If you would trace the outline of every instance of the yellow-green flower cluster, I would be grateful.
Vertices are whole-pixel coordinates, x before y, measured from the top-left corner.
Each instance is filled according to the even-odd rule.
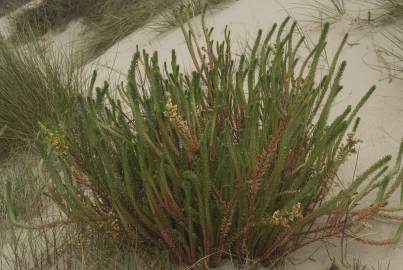
[[[45,137],[50,145],[53,146],[54,150],[60,155],[66,156],[68,154],[69,146],[68,146],[64,128],[62,125],[58,125],[55,129],[51,130],[47,128],[47,127],[40,123],[39,124],[41,129]]]
[[[168,98],[168,102],[167,100],[165,115],[173,122],[174,122],[177,127],[183,134],[187,134],[190,133],[189,127],[188,126],[185,120],[178,114],[178,109],[176,104],[175,106],[172,102],[171,98]]]
[[[198,146],[196,141],[187,122],[183,119],[181,115],[179,115],[177,105],[176,105],[172,103],[172,100],[169,96],[168,98],[165,110],[165,116],[170,119],[171,122],[175,125],[179,132],[185,144],[189,149],[192,152],[197,152]]]
[[[291,210],[280,211],[280,210],[275,211],[269,219],[269,223],[273,225],[286,227],[287,228],[291,226],[289,225],[293,223],[297,220],[302,218],[303,216],[301,210],[301,203],[296,203],[292,208]]]

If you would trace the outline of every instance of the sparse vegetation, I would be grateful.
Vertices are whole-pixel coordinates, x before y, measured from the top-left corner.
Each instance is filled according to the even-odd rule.
[[[384,266],[380,264],[379,263],[377,267],[373,266],[370,266],[365,264],[359,259],[354,259],[353,263],[349,268],[349,269],[356,270],[389,270],[391,269],[389,264],[388,263]],[[339,267],[334,261],[332,265],[329,269],[330,270],[339,270],[344,269],[346,268]]]
[[[383,157],[360,175],[339,193],[333,194],[339,168],[353,154],[359,141],[354,134],[360,122],[356,115],[374,91],[373,86],[355,107],[348,106],[341,115],[329,123],[329,114],[335,98],[342,89],[341,78],[347,63],[338,64],[338,59],[347,37],[343,41],[333,60],[329,70],[319,83],[315,82],[319,60],[325,49],[329,25],[326,24],[318,43],[307,59],[298,64],[297,53],[304,39],[295,40],[294,32],[296,24],[286,31],[286,20],[277,30],[275,25],[266,36],[260,30],[251,54],[236,58],[232,55],[230,35],[226,33],[224,41],[215,47],[211,40],[211,31],[204,26],[206,50],[202,50],[192,29],[182,28],[195,68],[191,74],[183,74],[173,51],[171,64],[160,67],[157,53],[150,55],[139,51],[134,55],[126,88],[120,88],[121,97],[119,101],[109,95],[108,85],[98,89],[96,98],[78,97],[79,108],[73,126],[63,123],[48,127],[56,136],[47,136],[47,143],[38,146],[51,177],[51,196],[69,220],[78,222],[99,233],[134,242],[144,250],[166,254],[171,264],[192,265],[197,262],[205,265],[216,266],[224,259],[235,255],[239,263],[250,259],[260,263],[274,265],[290,253],[312,242],[331,237],[349,237],[362,242],[381,245],[394,243],[396,239],[381,241],[363,239],[356,233],[364,228],[360,225],[374,217],[390,219],[395,217],[383,212],[390,211],[389,200],[402,181],[403,173],[400,169],[403,150],[402,146],[394,168],[387,169],[391,156]],[[363,200],[369,193],[377,193],[376,199],[366,206]]]
[[[358,0],[347,2],[339,0],[331,0],[321,1],[313,0],[306,5],[300,6],[310,11],[309,17],[311,21],[322,24],[326,22],[336,22],[343,17],[348,17],[352,25],[361,26],[370,26],[381,27],[393,25],[403,19],[403,1],[399,0]],[[349,9],[346,5],[349,4]]]
[[[351,1],[349,4],[357,5],[362,4],[358,11],[353,8],[347,8],[346,4],[342,1],[320,1],[312,0],[314,1],[302,7],[315,12],[310,12],[309,16],[309,20],[321,25],[325,22],[337,22],[341,17],[348,16],[352,29],[377,28],[376,32],[384,36],[390,42],[382,42],[382,44],[376,44],[376,50],[383,63],[380,68],[388,70],[389,78],[396,77],[401,78],[401,74],[403,70],[403,45],[402,41],[403,29],[403,0],[361,0]]]
[[[153,0],[151,1],[129,1],[122,7],[113,11],[110,11],[100,20],[93,25],[91,31],[88,35],[86,42],[85,54],[92,58],[98,56],[107,49],[134,31],[142,27],[143,27],[162,12],[166,11],[168,7],[175,5],[179,0]]]
[[[384,55],[388,62],[388,67],[394,73],[393,75],[398,78],[403,78],[402,73],[403,75],[403,22],[400,22],[387,31],[385,32],[385,36],[390,42],[389,46],[384,46],[378,51]]]
[[[327,0],[323,1],[317,0],[307,1],[307,3],[300,6],[302,8],[309,11],[309,20],[322,24],[330,22],[335,22],[347,14],[346,5],[344,0]]]
[[[373,23],[376,25],[388,25],[393,24],[403,19],[403,0],[363,0],[370,3],[371,7],[369,10],[372,24]]]
[[[161,18],[154,23],[154,27],[157,31],[162,32],[172,28],[179,27],[183,23],[180,18],[185,14],[187,18],[191,18],[201,14],[205,5],[214,6],[227,1],[223,0],[181,0],[178,4],[171,7],[168,11],[161,14]]]
[[[185,15],[189,19],[202,13],[203,7],[207,4],[211,7],[229,0],[155,0],[151,1],[135,1],[128,3],[126,7],[118,10],[107,16],[94,25],[94,30],[87,40],[87,55],[94,57],[99,55],[114,44],[131,33],[135,30],[148,24],[155,20],[151,27],[160,32],[166,31],[171,28],[180,26],[182,22],[178,21],[178,17]]]
[[[15,205],[15,209],[19,216],[29,217],[32,218],[39,213],[41,206],[36,203],[41,196],[41,192],[44,185],[37,169],[38,159],[28,154],[21,154],[12,157],[6,162],[2,162],[0,170],[1,173],[0,178],[0,190],[5,191],[5,182],[12,178],[13,183],[12,184],[15,196],[13,196],[13,205]],[[2,227],[2,223],[6,218],[6,211],[4,193],[0,193],[0,227]]]
[[[42,35],[52,29],[61,27],[65,25],[73,19],[82,18],[88,23],[85,51],[85,55],[90,59],[94,58],[134,31],[144,26],[160,16],[161,22],[155,24],[159,30],[165,29],[172,26],[178,26],[177,17],[179,10],[187,9],[190,17],[200,14],[202,9],[205,4],[214,5],[224,2],[226,0],[121,0],[117,1],[105,0],[93,0],[89,1],[75,0],[44,0],[41,4],[33,8],[27,10],[15,16],[13,20],[14,30],[15,33],[23,33],[30,29],[34,29],[37,34]]]
[[[46,207],[50,203],[42,195],[46,182],[38,166],[38,158],[31,154],[24,153],[11,156],[7,161],[3,160],[0,169],[0,188],[1,192],[0,197],[0,268],[9,270],[30,269],[34,263],[34,259],[41,260],[45,263],[43,251],[46,250],[41,246],[44,244],[42,236],[50,232],[40,231],[28,231],[15,228],[6,214],[5,193],[6,183],[10,181],[10,186],[13,191],[12,203],[15,207],[13,210],[15,215],[18,219],[31,220],[37,219],[42,220],[41,218],[45,211]],[[49,241],[48,246],[53,245]],[[41,263],[36,266],[44,265]]]

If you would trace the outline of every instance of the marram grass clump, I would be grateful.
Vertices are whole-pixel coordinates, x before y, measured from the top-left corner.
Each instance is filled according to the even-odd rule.
[[[199,47],[193,30],[182,29],[195,67],[191,74],[184,73],[179,65],[173,52],[170,64],[159,65],[157,53],[135,52],[125,88],[120,88],[121,99],[113,99],[107,87],[97,89],[96,97],[79,98],[79,112],[74,126],[64,126],[63,144],[69,146],[62,151],[52,143],[39,146],[51,179],[49,194],[71,222],[84,224],[98,231],[106,231],[124,241],[129,240],[149,251],[168,254],[171,264],[189,266],[197,262],[205,266],[217,265],[232,255],[241,263],[251,259],[262,264],[273,265],[290,253],[316,241],[332,237],[349,237],[372,244],[389,244],[396,240],[376,241],[361,238],[357,234],[372,217],[394,218],[386,204],[402,182],[403,174],[400,170],[402,149],[394,168],[388,169],[389,156],[383,157],[337,193],[337,173],[341,165],[353,154],[359,141],[354,134],[360,122],[357,114],[376,88],[372,87],[356,106],[348,106],[342,114],[330,122],[329,114],[336,97],[342,89],[341,80],[347,63],[338,64],[339,55],[347,38],[343,40],[326,75],[316,82],[318,66],[326,45],[326,36],[330,26],[326,25],[316,46],[304,60],[297,57],[304,40],[294,34],[296,23],[287,30],[288,19],[278,27],[274,25],[269,33],[259,32],[251,53],[236,56],[232,53],[229,30],[225,35],[225,41],[214,44],[211,38],[212,31],[203,26],[206,44],[205,48]],[[363,201],[371,193],[377,193],[376,199],[366,206]]]
[[[36,139],[40,130],[39,122],[48,125],[54,120],[55,116],[62,119],[67,117],[74,109],[74,98],[84,87],[85,75],[80,68],[76,69],[77,65],[71,61],[68,54],[64,55],[52,51],[46,45],[33,38],[31,33],[31,42],[23,46],[16,46],[8,42],[0,35],[0,128],[5,129],[0,136],[0,158],[9,153],[28,146]]]

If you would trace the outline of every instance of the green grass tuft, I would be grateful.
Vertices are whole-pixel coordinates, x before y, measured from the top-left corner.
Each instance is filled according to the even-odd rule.
[[[4,128],[4,132],[0,138],[0,153],[4,154],[13,149],[26,147],[35,139],[39,131],[39,121],[47,125],[51,122],[55,115],[62,118],[67,115],[67,112],[73,108],[73,96],[83,89],[83,85],[81,83],[83,79],[79,71],[75,70],[75,66],[62,56],[51,52],[46,47],[35,41],[20,47],[10,44],[0,37],[0,127]]]

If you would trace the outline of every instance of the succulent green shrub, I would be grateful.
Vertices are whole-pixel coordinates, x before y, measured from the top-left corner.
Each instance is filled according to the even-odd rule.
[[[326,25],[316,46],[304,60],[297,58],[303,39],[294,35],[295,23],[287,30],[288,19],[277,28],[276,24],[266,36],[260,30],[250,54],[235,57],[231,49],[230,33],[226,30],[225,41],[214,44],[211,39],[211,31],[204,26],[206,49],[199,47],[193,30],[183,29],[195,69],[189,74],[182,71],[173,52],[170,64],[159,65],[157,53],[135,52],[130,69],[126,87],[120,87],[121,99],[113,99],[109,93],[108,86],[98,88],[96,97],[79,98],[79,112],[74,126],[66,126],[41,147],[44,162],[51,176],[52,184],[49,194],[64,212],[70,221],[86,224],[91,228],[134,241],[146,249],[168,251],[172,262],[181,265],[191,265],[200,259],[207,265],[216,265],[231,254],[241,262],[249,258],[265,264],[273,264],[286,255],[314,241],[330,237],[351,237],[360,241],[366,241],[355,234],[362,224],[386,210],[386,203],[401,183],[403,174],[400,170],[402,150],[393,169],[387,169],[391,156],[383,157],[341,190],[335,193],[337,174],[340,167],[356,149],[355,131],[359,123],[357,113],[374,91],[373,86],[355,107],[348,106],[342,114],[330,122],[329,115],[334,100],[342,89],[341,80],[347,62],[338,63],[339,54],[346,41],[346,36],[336,54],[326,75],[316,82],[318,65],[325,48],[329,25]],[[370,192],[379,192],[370,206],[365,206],[362,201]],[[378,244],[393,243],[388,240]]]

